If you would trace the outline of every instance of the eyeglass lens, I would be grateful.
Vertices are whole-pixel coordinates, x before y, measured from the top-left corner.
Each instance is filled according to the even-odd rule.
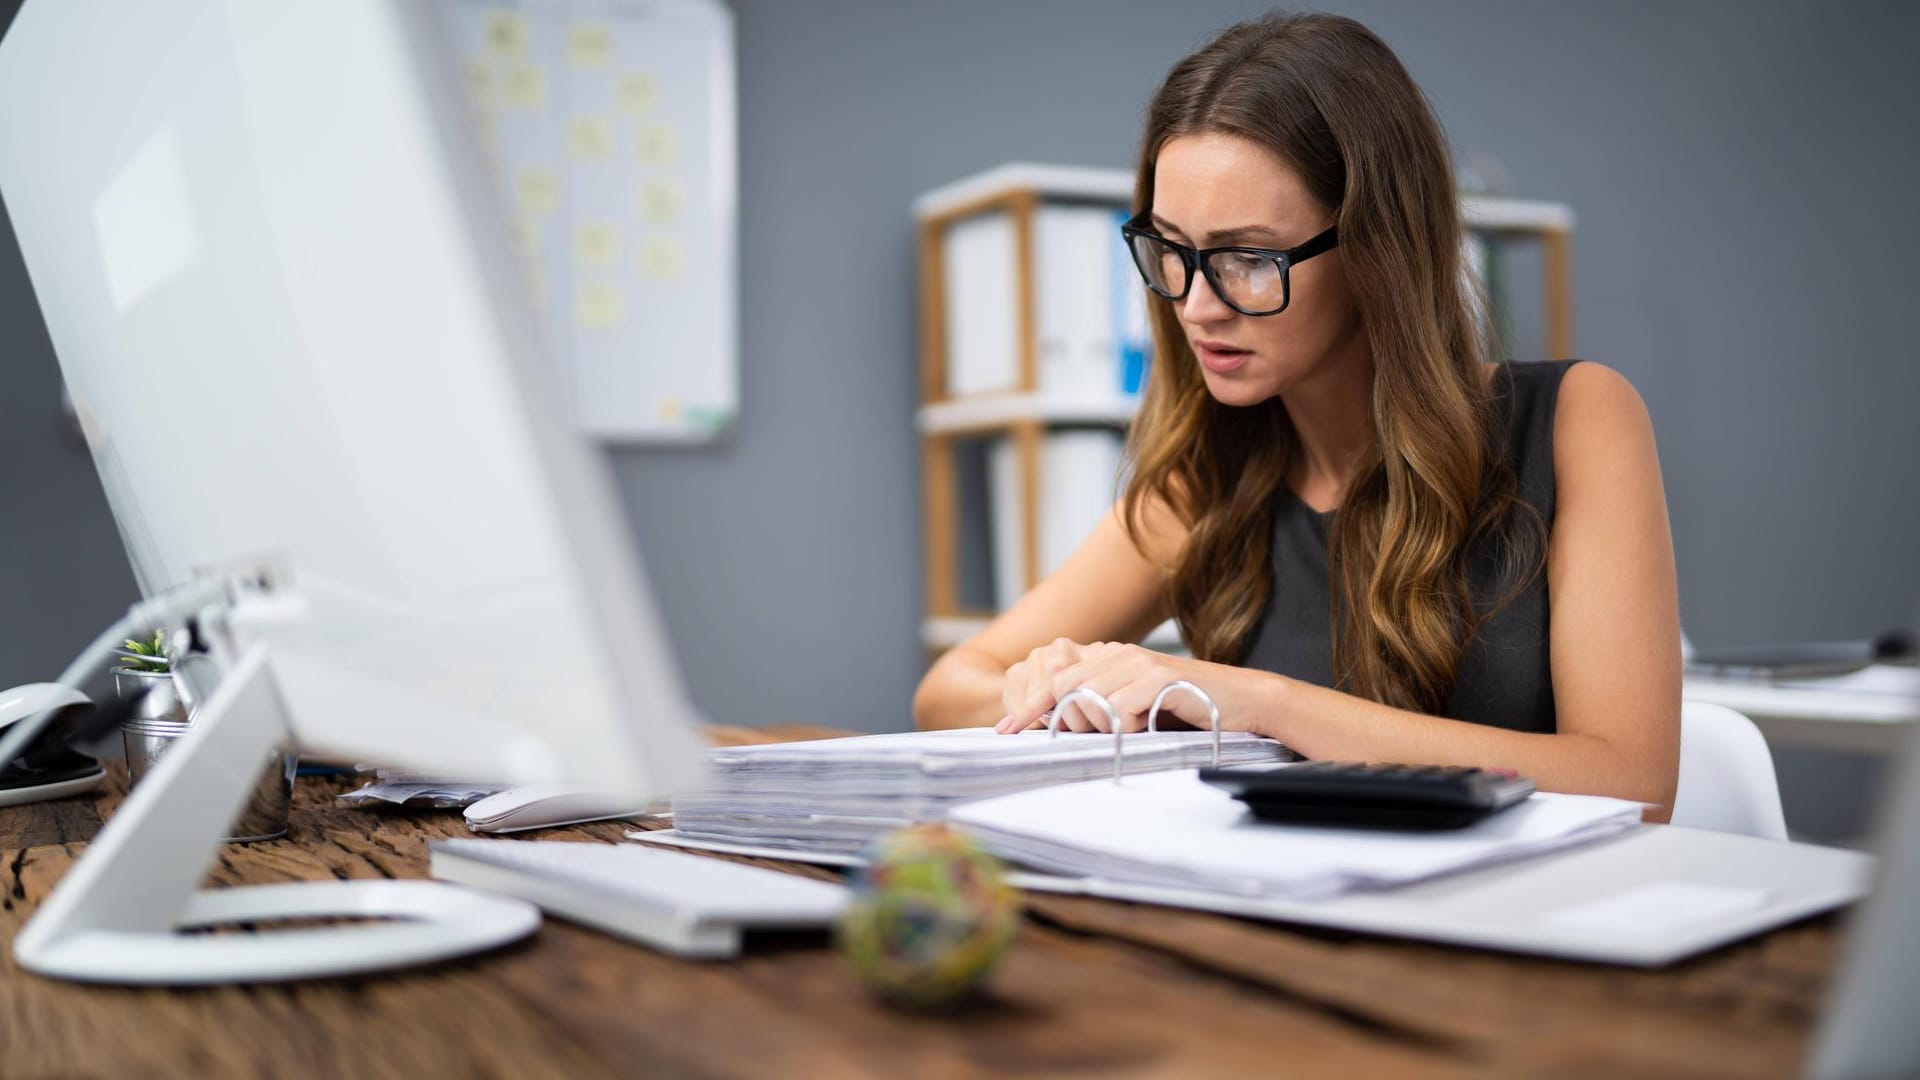
[[[1210,255],[1211,277],[1231,305],[1249,311],[1268,311],[1282,307],[1286,298],[1284,275],[1280,264],[1273,258],[1224,250]],[[1176,297],[1183,295],[1188,284],[1186,264],[1180,252],[1152,237],[1137,234],[1131,241],[1135,260],[1151,287],[1165,296]]]

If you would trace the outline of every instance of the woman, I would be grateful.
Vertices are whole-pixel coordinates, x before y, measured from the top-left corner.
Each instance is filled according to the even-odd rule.
[[[1126,730],[1140,729],[1156,691],[1173,679],[1191,680],[1216,699],[1226,726],[1268,734],[1312,758],[1505,767],[1533,777],[1543,789],[1642,799],[1662,821],[1670,811],[1677,771],[1680,668],[1675,573],[1662,485],[1648,413],[1627,380],[1597,363],[1491,364],[1484,355],[1476,295],[1461,271],[1461,225],[1448,152],[1431,108],[1389,48],[1362,25],[1340,17],[1279,15],[1235,26],[1175,67],[1152,100],[1128,236],[1148,287],[1157,359],[1129,443],[1132,473],[1116,509],[1060,570],[929,671],[914,699],[921,727],[993,726],[1005,733],[1033,727],[1067,690],[1086,686],[1108,697]],[[1130,644],[1171,615],[1194,658],[1169,657]],[[1073,700],[1060,713],[1074,731],[1107,730],[1106,716]],[[1205,717],[1190,697],[1170,696],[1169,711],[1189,724]]]

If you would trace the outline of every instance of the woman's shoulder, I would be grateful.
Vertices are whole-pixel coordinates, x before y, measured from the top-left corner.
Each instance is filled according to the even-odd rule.
[[[1497,393],[1510,391],[1520,398],[1540,400],[1544,404],[1563,406],[1570,396],[1579,400],[1602,399],[1639,399],[1625,375],[1599,361],[1572,358],[1551,361],[1511,361],[1490,366],[1498,370],[1494,380]]]
[[[1606,474],[1620,470],[1628,461],[1657,461],[1652,424],[1645,402],[1629,380],[1617,370],[1589,360],[1569,365],[1558,389],[1553,428],[1553,453],[1556,486],[1562,490],[1606,481]]]
[[[1556,443],[1561,433],[1571,430],[1574,436],[1617,433],[1620,429],[1646,427],[1648,416],[1644,402],[1630,381],[1617,370],[1594,361],[1565,361],[1555,398]]]
[[[1513,362],[1502,365],[1494,383],[1505,423],[1507,459],[1513,468],[1523,496],[1550,519],[1571,473],[1603,464],[1609,441],[1651,437],[1645,408],[1630,382],[1615,370],[1595,361],[1573,360]]]
[[[1511,361],[1488,365],[1496,371],[1492,378],[1492,387],[1496,396],[1514,396],[1517,404],[1524,407],[1538,403],[1552,405],[1561,387],[1572,372],[1580,368],[1600,366],[1593,362],[1579,359],[1565,359],[1546,361]]]
[[[1630,418],[1637,411],[1644,414],[1644,405],[1629,381],[1617,371],[1598,362],[1579,358],[1553,361],[1519,361],[1502,364],[1495,378],[1495,396],[1509,400],[1508,418],[1517,437],[1532,429],[1543,435],[1557,430],[1571,410],[1573,424],[1602,423]]]

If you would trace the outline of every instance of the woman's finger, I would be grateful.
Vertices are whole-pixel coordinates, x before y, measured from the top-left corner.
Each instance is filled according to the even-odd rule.
[[[1068,710],[1073,723],[1072,731],[1084,733],[1102,730],[1103,719],[1097,707],[1083,699],[1075,699],[1066,703],[1062,708]]]
[[[1030,666],[1025,660],[1009,668],[1002,687],[1002,707],[1009,718],[1018,714],[1023,703],[1030,678]]]
[[[1012,730],[1023,730],[1045,706],[1045,702],[1036,703],[1039,693],[1034,681],[1031,667],[1018,680],[1014,679],[1011,672],[1006,692],[1005,703]]]
[[[1093,716],[1095,709],[1088,703],[1077,699],[1066,703],[1062,708],[1073,732],[1085,733],[1097,730]]]
[[[1076,664],[1078,646],[1064,638],[1033,651],[1028,662],[1028,672],[1019,707],[1012,712],[1029,726],[1039,721],[1040,715],[1055,704],[1057,698],[1052,689],[1052,674]]]
[[[1145,731],[1153,698],[1157,695],[1161,684],[1154,683],[1152,679],[1140,679],[1136,678],[1115,689],[1110,699],[1116,711],[1126,722],[1125,730],[1129,732]],[[1162,729],[1173,716],[1171,708],[1163,706],[1156,725]]]

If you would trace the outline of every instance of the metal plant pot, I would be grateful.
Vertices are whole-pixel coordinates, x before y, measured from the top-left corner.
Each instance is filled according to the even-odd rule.
[[[124,697],[143,693],[133,719],[123,723],[122,732],[131,784],[137,785],[172,745],[189,731],[191,716],[171,673],[117,668],[113,672],[117,691]],[[247,801],[228,829],[227,841],[246,842],[279,838],[287,833],[297,757],[288,751],[271,751]]]

